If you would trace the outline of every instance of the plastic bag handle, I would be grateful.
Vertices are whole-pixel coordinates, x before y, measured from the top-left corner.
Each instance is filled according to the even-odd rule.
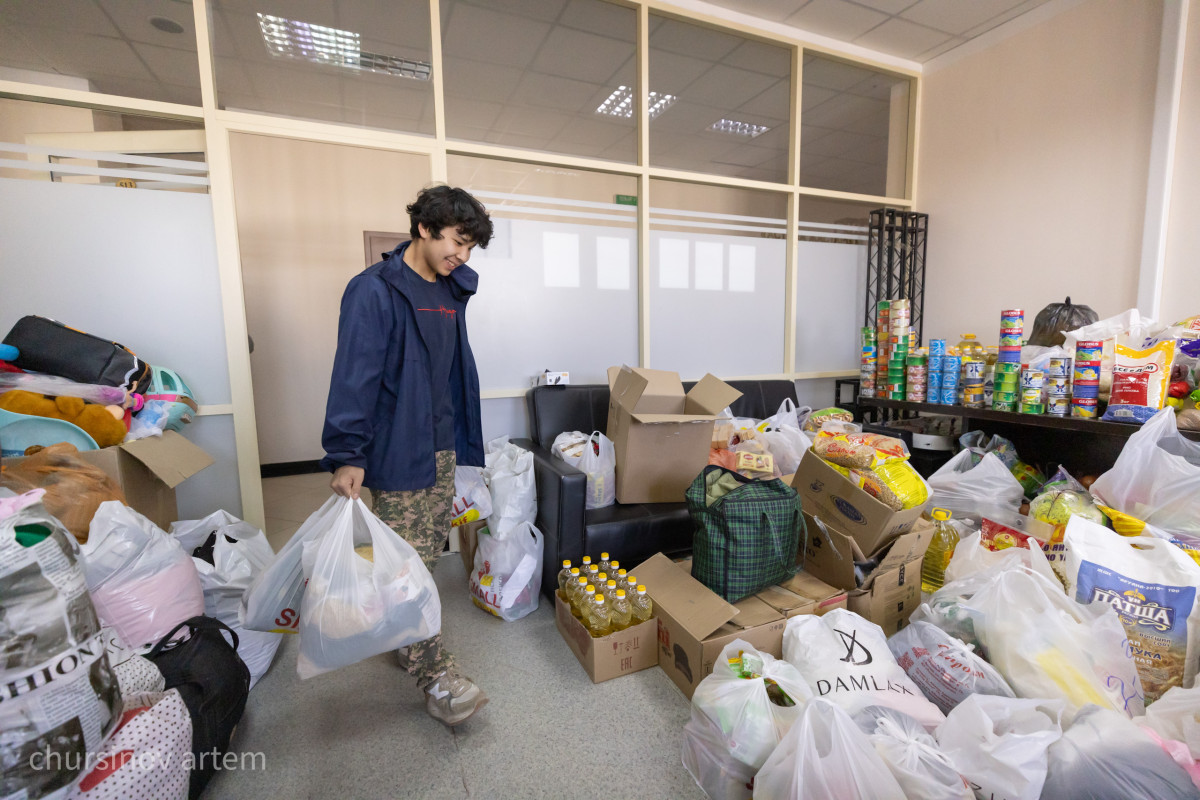
[[[224,629],[232,636],[234,650],[239,647],[239,638],[236,632],[219,619],[203,616],[195,616],[180,622],[158,641],[146,657],[151,660],[161,653],[167,644],[171,642],[173,636],[181,629],[186,626],[190,629],[189,633],[202,629],[214,629],[219,630]],[[182,640],[177,646],[188,640]]]

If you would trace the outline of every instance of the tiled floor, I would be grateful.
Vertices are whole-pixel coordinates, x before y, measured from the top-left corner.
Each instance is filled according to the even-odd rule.
[[[301,682],[296,673],[298,636],[284,636],[272,666],[252,691],[230,748],[234,764],[218,773],[204,793],[204,800],[299,798],[416,798],[423,800],[550,798],[557,800],[624,796],[700,800],[705,797],[681,764],[681,732],[691,705],[665,673],[656,667],[594,685],[556,629],[553,607],[542,599],[538,608],[520,621],[504,622],[473,606],[460,556],[444,553],[433,572],[441,598],[443,639],[463,670],[487,692],[491,702],[477,717],[452,730],[426,715],[423,696],[389,652]],[[264,480],[269,539],[278,550],[309,514],[329,498],[328,474]]]

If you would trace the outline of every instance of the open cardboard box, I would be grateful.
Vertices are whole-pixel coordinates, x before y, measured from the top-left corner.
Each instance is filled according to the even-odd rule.
[[[555,591],[555,615],[557,628],[593,682],[598,683],[655,666],[659,660],[655,643],[658,631],[658,621],[654,618],[603,637],[594,638],[579,620],[575,618],[560,591]]]
[[[161,437],[155,436],[97,450],[79,452],[78,456],[83,460],[101,469],[117,482],[125,496],[127,504],[164,530],[178,519],[175,489],[183,481],[214,463],[214,459],[205,451],[178,433],[168,430]],[[20,463],[23,457],[2,459],[5,465]]]
[[[798,582],[794,586],[827,597],[811,598],[790,590],[787,582],[731,605],[691,576],[688,562],[676,563],[660,552],[638,566],[635,572],[654,602],[658,625],[658,663],[689,699],[704,677],[711,673],[716,658],[729,642],[740,638],[762,651],[781,658],[783,633],[787,619],[798,614],[815,613],[818,608],[832,609],[845,594],[830,586],[823,593],[814,581]]]
[[[847,590],[847,608],[880,626],[888,637],[906,625],[909,617],[921,602],[921,569],[923,557],[934,532],[933,524],[923,519],[918,520],[909,532],[900,535],[872,555],[880,558],[879,564],[867,577],[862,586],[857,586],[853,562],[868,560],[856,540],[824,520],[824,528],[809,514],[805,512],[808,534],[804,557],[804,567],[807,572],[830,585]]]
[[[621,503],[683,502],[687,488],[708,462],[714,424],[718,414],[740,396],[740,392],[712,375],[706,375],[686,395],[677,372],[625,367],[610,367],[608,371],[610,394],[606,434],[613,441],[616,454],[616,500]]]
[[[926,504],[910,509],[895,511],[857,486],[809,449],[804,454],[790,485],[800,493],[804,509],[852,536],[863,553],[873,553],[897,535],[910,530],[921,516]]]

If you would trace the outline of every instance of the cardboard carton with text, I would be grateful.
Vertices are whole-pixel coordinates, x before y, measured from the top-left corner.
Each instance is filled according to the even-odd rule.
[[[565,602],[560,593],[556,591],[555,602],[556,627],[589,676],[593,683],[598,683],[655,666],[659,662],[656,644],[658,623],[655,617],[604,637],[594,637],[571,612],[569,604]]]

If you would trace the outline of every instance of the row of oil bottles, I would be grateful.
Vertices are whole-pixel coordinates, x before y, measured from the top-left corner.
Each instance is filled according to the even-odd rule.
[[[598,563],[593,563],[589,555],[583,557],[581,567],[573,567],[570,560],[564,559],[558,577],[558,585],[573,614],[587,629],[594,638],[602,637],[648,620],[653,615],[653,604],[644,584],[638,584],[635,576],[628,574],[626,569],[620,567],[619,560],[610,560],[608,552],[602,552]]]

